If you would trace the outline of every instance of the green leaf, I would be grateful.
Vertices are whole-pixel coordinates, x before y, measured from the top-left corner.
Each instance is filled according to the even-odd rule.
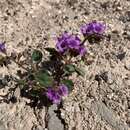
[[[73,84],[72,80],[71,80],[66,79],[61,82],[66,85],[68,87],[69,91],[72,91],[73,90],[74,82]]]
[[[84,76],[85,76],[85,72],[81,69],[75,66],[75,70],[79,75]]]
[[[39,86],[47,87],[52,86],[53,82],[53,80],[52,76],[51,76],[45,71],[46,72],[41,71],[43,72],[38,72],[35,76],[36,81],[41,85]]]
[[[41,51],[37,50],[34,50],[32,54],[32,60],[36,62],[40,62],[42,60],[42,56],[43,56]]]
[[[73,74],[64,69],[64,73],[63,76],[67,76]]]
[[[73,64],[69,64],[65,66],[64,71],[68,73],[69,74],[73,74],[71,73],[75,72],[75,68]]]

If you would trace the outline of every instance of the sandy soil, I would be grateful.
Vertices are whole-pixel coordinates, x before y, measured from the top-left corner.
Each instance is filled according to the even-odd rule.
[[[15,90],[14,94],[17,99],[17,103],[8,103],[2,102],[0,105],[0,130],[56,130],[55,126],[61,125],[65,127],[60,129],[71,130],[130,130],[130,40],[130,0],[0,0],[0,42],[5,40],[8,54],[12,52],[30,54],[30,50],[34,48],[38,48],[42,49],[48,46],[54,47],[56,36],[65,31],[68,31],[80,35],[80,26],[85,23],[94,20],[104,21],[107,25],[106,35],[110,37],[105,39],[99,44],[93,44],[86,43],[88,50],[88,54],[86,57],[86,62],[78,65],[82,67],[86,70],[85,78],[78,77],[80,78],[73,77],[76,84],[73,92],[64,101],[63,106],[60,110],[60,116],[62,119],[59,123],[55,124],[55,119],[49,124],[46,120],[46,106],[41,109],[32,108],[26,104],[31,100],[22,97],[21,99],[19,89]],[[8,67],[4,66],[0,67],[0,78],[1,84],[0,95],[6,95],[10,88],[14,88],[15,84],[7,75],[17,76],[16,73],[20,69],[13,61]],[[6,76],[5,86],[3,89],[3,82]],[[46,59],[48,54],[45,51],[44,55]],[[92,60],[91,64],[88,64],[88,60]],[[22,60],[27,58],[23,56]]]

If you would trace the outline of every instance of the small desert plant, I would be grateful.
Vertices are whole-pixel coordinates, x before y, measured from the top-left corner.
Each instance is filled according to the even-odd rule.
[[[55,104],[59,104],[62,100],[63,97],[68,95],[73,89],[74,84],[70,77],[73,73],[77,73],[79,75],[84,76],[85,72],[76,66],[77,62],[76,61],[76,57],[84,57],[87,51],[84,44],[86,40],[90,41],[94,41],[103,37],[103,34],[105,30],[105,25],[99,22],[94,21],[90,23],[82,26],[81,28],[81,32],[84,36],[84,40],[82,42],[80,38],[80,37],[76,35],[70,34],[67,32],[65,32],[57,38],[56,48],[45,48],[45,49],[49,54],[49,60],[45,61],[43,59],[43,55],[42,51],[38,50],[33,50],[31,57],[32,62],[30,70],[23,67],[26,71],[26,74],[22,75],[18,81],[18,84],[23,87],[20,87],[21,91],[28,95],[28,96],[36,98],[40,100],[41,99],[45,97],[47,97],[48,101]],[[0,51],[5,54],[5,57],[1,56],[0,63],[3,63],[2,59],[5,59],[4,60],[8,57],[8,59],[12,60],[16,63],[22,67],[22,65],[14,60],[12,56],[7,56],[6,52],[5,45],[6,44],[2,43],[0,45]]]

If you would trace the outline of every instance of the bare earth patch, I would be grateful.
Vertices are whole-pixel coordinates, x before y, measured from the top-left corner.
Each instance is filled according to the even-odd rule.
[[[16,89],[14,93],[8,95],[9,102],[7,101],[0,103],[0,130],[129,130],[130,128],[130,40],[130,0],[124,0],[116,1],[110,0],[57,0],[0,0],[0,41],[5,41],[8,53],[14,52],[19,53],[25,53],[21,60],[26,59],[26,55],[30,54],[30,50],[36,48],[44,49],[44,47],[55,47],[55,40],[56,36],[65,31],[68,31],[80,35],[80,26],[85,23],[92,21],[92,20],[103,21],[107,24],[107,30],[106,32],[109,38],[107,38],[99,44],[92,44],[86,43],[88,50],[88,58],[92,61],[89,65],[88,62],[82,63],[79,66],[83,67],[86,71],[85,78],[77,77],[73,77],[76,84],[73,92],[64,101],[63,106],[57,113],[57,108],[55,105],[50,108],[42,107],[43,108],[32,107],[28,105],[31,101],[28,99],[21,97],[19,89]],[[1,94],[0,100],[10,91],[8,90],[15,88],[15,84],[10,76],[17,77],[17,71],[22,69],[12,62],[8,65],[8,69],[5,65],[0,67],[0,96]],[[45,51],[44,58],[48,55]]]

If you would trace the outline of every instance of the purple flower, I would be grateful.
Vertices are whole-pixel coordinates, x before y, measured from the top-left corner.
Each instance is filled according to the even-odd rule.
[[[105,24],[104,24],[100,22],[94,21],[90,23],[85,25],[81,26],[81,31],[84,36],[89,36],[95,34],[96,34],[100,35],[104,33],[106,28]]]
[[[57,104],[59,104],[61,100],[61,96],[59,95],[58,91],[53,90],[52,88],[48,88],[47,93],[46,91],[46,95],[51,102],[52,100],[52,103]]]
[[[80,41],[79,37],[75,36],[70,36],[72,37],[68,39],[67,38],[68,48],[73,49],[74,49],[78,50],[81,43],[81,39]]]
[[[56,48],[57,48],[59,52],[63,53],[68,49],[67,45],[67,41],[65,41],[71,37],[67,34],[69,33],[65,33],[60,37],[58,39],[58,43],[57,41]]]
[[[56,45],[57,50],[61,53],[64,54],[67,52],[72,52],[70,51],[77,52],[78,54],[82,54],[80,53],[81,49],[81,41],[79,37],[78,36],[69,34],[65,32],[62,36],[58,38],[58,41]],[[83,47],[85,51],[85,48],[82,44],[82,49]]]
[[[46,95],[51,102],[52,100],[52,103],[57,104],[59,104],[60,103],[63,96],[67,96],[68,94],[68,90],[67,86],[63,85],[59,86],[59,88],[55,90],[56,89],[50,88],[49,87],[46,93]]]
[[[79,49],[79,52],[81,56],[84,56],[87,51],[85,47],[83,46],[82,45]]]
[[[71,35],[65,32],[66,33],[62,34],[62,36],[58,38],[58,43],[57,41],[56,48],[57,48],[59,52],[63,53],[70,49],[78,49],[79,45],[81,44],[81,40],[76,36],[75,35]]]
[[[68,91],[68,87],[66,85],[62,84],[59,88],[59,89],[58,93],[62,96],[67,96],[69,92]]]
[[[0,43],[0,52],[5,52],[6,51],[5,47],[5,43]]]

